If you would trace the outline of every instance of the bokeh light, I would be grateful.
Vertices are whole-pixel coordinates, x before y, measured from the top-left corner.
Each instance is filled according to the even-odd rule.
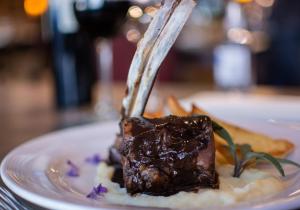
[[[48,0],[25,0],[24,3],[24,9],[27,15],[32,16],[39,16],[45,13],[48,8]]]
[[[142,10],[139,6],[131,6],[128,11],[129,16],[133,18],[137,18],[136,19],[141,17],[143,15],[143,11]]]
[[[270,7],[274,4],[274,0],[255,0],[255,2],[259,5],[263,7]]]
[[[144,11],[145,11],[145,13],[152,17],[154,17],[154,16],[156,13],[158,9],[152,6],[147,6],[149,7],[146,7]]]
[[[128,31],[126,35],[127,40],[131,42],[135,42],[134,43],[138,42],[141,37],[141,33],[136,29],[132,29],[128,30]]]
[[[251,32],[245,29],[241,28],[232,28],[228,30],[227,35],[228,39],[233,42],[241,44],[251,44],[253,40],[253,38]]]
[[[254,0],[235,0],[236,2],[244,4],[242,3],[249,3],[253,1]]]

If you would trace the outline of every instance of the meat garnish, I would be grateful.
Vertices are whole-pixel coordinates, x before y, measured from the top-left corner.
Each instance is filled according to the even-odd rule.
[[[215,151],[212,126],[209,118],[205,116],[185,117],[168,116],[163,118],[156,119],[134,118],[129,118],[122,121],[122,128],[123,140],[120,146],[120,151],[122,155],[123,176],[126,189],[130,193],[143,193],[155,195],[170,195],[178,192],[182,190],[189,191],[195,190],[203,187],[218,188],[218,182],[217,175],[215,171]]]

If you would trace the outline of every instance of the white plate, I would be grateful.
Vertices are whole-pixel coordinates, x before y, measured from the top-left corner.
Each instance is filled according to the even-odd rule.
[[[1,165],[1,175],[4,182],[10,189],[23,198],[43,207],[60,210],[78,210],[84,209],[88,210],[103,209],[140,209],[140,208],[112,205],[105,202],[105,200],[90,200],[85,197],[97,183],[95,182],[96,174],[96,167],[85,163],[85,158],[97,153],[104,157],[107,157],[107,148],[113,143],[118,127],[118,122],[111,122],[109,123],[99,124],[77,127],[49,134],[30,141],[22,145],[15,149],[6,156]],[[238,123],[243,126],[268,134],[275,137],[283,137],[292,140],[296,145],[296,150],[289,158],[300,162],[300,131],[297,123],[300,122],[299,110],[294,107],[299,107],[300,102],[292,100],[290,104],[282,105],[289,110],[283,110],[284,116],[278,114],[276,108],[273,113],[270,107],[274,107],[274,101],[268,102],[264,101],[264,106],[255,99],[245,101],[238,99],[236,103],[230,103],[230,97],[226,96],[218,96],[219,99],[208,97],[192,97],[193,102],[196,100],[205,107],[210,108],[211,113],[218,114],[224,118],[230,116],[229,120]],[[242,203],[235,206],[226,207],[221,209],[287,209],[300,207],[300,179],[299,175],[294,173],[295,168],[287,168],[289,177],[291,183],[285,191],[278,194],[272,198],[264,199],[250,203]],[[67,160],[74,162],[80,169],[80,176],[76,178],[69,177],[65,175],[68,168],[67,164]],[[280,106],[277,100],[275,108]]]

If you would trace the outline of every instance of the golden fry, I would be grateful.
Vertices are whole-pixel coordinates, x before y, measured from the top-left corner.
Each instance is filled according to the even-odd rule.
[[[170,110],[171,114],[178,116],[188,116],[191,114],[185,110],[180,104],[177,99],[173,96],[169,96],[167,99],[167,103],[168,107]]]
[[[164,116],[162,115],[164,115],[162,111],[157,111],[155,112],[145,112],[143,116],[143,117],[151,119],[156,118],[160,118]]]
[[[232,124],[230,123],[225,122],[214,117],[208,114],[208,113],[194,105],[192,107],[192,114],[208,115],[215,121],[226,129],[230,134],[234,140],[236,144],[247,144],[251,145],[254,151],[259,152],[265,152],[277,157],[284,157],[286,156],[293,150],[294,146],[292,143],[286,140],[282,139],[274,139],[266,135],[248,130]],[[221,141],[223,141],[223,144],[227,144],[226,143],[222,138]]]
[[[230,164],[230,163],[219,150],[216,150],[215,157],[215,161],[217,165],[221,165]]]
[[[146,111],[143,115],[143,117],[151,119],[156,118],[160,118],[164,116],[164,110],[163,110],[164,108],[163,103],[158,109],[153,112],[148,112]]]

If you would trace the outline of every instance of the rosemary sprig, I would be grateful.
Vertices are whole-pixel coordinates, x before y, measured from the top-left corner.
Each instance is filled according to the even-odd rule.
[[[244,170],[255,161],[261,160],[266,161],[270,163],[278,170],[281,175],[281,176],[285,176],[285,173],[283,168],[281,164],[290,164],[300,168],[300,164],[297,163],[293,161],[286,159],[277,158],[267,153],[259,152],[254,152],[250,145],[249,144],[245,144],[239,145],[240,144],[235,144],[231,136],[227,130],[220,125],[214,121],[212,121],[213,131],[218,135],[224,139],[228,145],[228,148],[233,158],[234,162],[234,168],[233,177],[240,177]]]
[[[300,164],[297,163],[293,161],[286,159],[277,158],[277,160],[281,163],[286,164],[290,164],[300,168]]]
[[[236,147],[236,143],[235,145],[231,136],[227,131],[226,129],[225,129],[220,125],[214,121],[212,121],[212,125],[213,129],[214,132],[225,140],[228,145],[229,150],[233,158],[234,162],[234,176],[233,174],[234,178],[236,174],[238,174],[239,165],[239,161],[237,156]]]

